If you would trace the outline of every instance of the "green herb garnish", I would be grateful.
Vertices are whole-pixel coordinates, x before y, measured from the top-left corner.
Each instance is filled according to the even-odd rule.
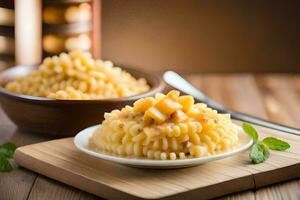
[[[268,159],[270,154],[268,147],[261,142],[257,143],[256,143],[252,146],[249,156],[252,162],[256,164],[261,163]]]
[[[263,143],[269,147],[269,149],[274,150],[282,151],[287,149],[290,148],[290,145],[286,142],[276,138],[272,137],[268,137],[263,139]]]
[[[258,132],[256,131],[254,127],[247,123],[243,123],[242,127],[245,132],[253,139],[254,143],[254,144],[251,148],[249,156],[252,162],[252,163],[256,164],[261,163],[265,161],[269,158],[270,153],[269,149],[272,150],[282,151],[287,149],[291,147],[290,146],[287,142],[281,140],[274,137],[267,137],[260,141]]]
[[[12,159],[16,148],[16,146],[14,144],[10,143],[6,143],[1,145],[0,146],[0,172],[7,172],[12,170],[13,168],[13,166],[11,162],[10,161],[11,157]]]
[[[242,127],[245,132],[249,135],[250,135],[250,137],[255,141],[253,142],[257,142],[258,138],[258,134],[254,127],[253,128],[250,124],[246,123],[243,123]]]

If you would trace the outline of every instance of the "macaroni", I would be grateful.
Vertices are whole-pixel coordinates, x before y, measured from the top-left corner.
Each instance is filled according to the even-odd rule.
[[[231,121],[230,116],[226,114],[219,114],[214,110],[201,103],[194,103],[193,96],[180,96],[178,91],[172,90],[167,95],[157,94],[155,98],[149,97],[138,100],[132,106],[127,106],[120,110],[115,110],[110,113],[105,113],[105,119],[102,124],[95,132],[90,140],[90,148],[96,151],[102,151],[119,155],[120,156],[137,157],[161,160],[167,160],[184,159],[212,155],[227,151],[236,147],[238,143],[238,135],[236,127]]]
[[[136,79],[127,72],[118,67],[113,67],[113,63],[109,61],[93,60],[90,54],[75,51],[68,54],[62,53],[58,56],[54,56],[50,58],[45,58],[43,62],[36,71],[34,71],[29,75],[18,79],[7,84],[5,88],[11,92],[34,96],[58,99],[98,99],[120,97],[135,95],[148,91],[150,88],[144,79]]]

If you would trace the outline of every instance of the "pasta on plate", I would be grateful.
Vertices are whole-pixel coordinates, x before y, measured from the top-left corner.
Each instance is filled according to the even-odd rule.
[[[238,145],[238,134],[237,127],[231,122],[230,115],[226,114],[218,114],[216,110],[211,109],[202,103],[194,103],[194,97],[187,95],[180,96],[179,91],[173,90],[165,95],[160,93],[156,94],[155,98],[149,97],[140,99],[133,104],[133,107],[127,106],[120,110],[114,110],[109,113],[105,113],[105,119],[102,124],[95,132],[90,139],[89,146],[90,150],[121,156],[162,160],[170,160],[202,157],[212,155],[228,151],[234,148]]]

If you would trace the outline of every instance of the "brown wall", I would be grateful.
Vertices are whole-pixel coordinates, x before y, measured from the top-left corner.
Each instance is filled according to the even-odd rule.
[[[283,0],[279,1],[248,0],[150,0],[103,0],[102,21],[103,33],[102,37],[103,59],[110,59],[116,63],[124,65],[159,70],[171,68],[181,71],[216,72],[264,72],[268,71],[277,72],[300,72],[300,1]]]

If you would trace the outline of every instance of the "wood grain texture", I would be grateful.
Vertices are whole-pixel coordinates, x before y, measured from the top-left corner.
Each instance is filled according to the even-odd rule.
[[[300,76],[298,75],[273,74],[267,75],[257,75],[255,76],[247,74],[225,75],[227,76],[215,75],[209,75],[199,76],[198,74],[189,76],[189,80],[195,85],[210,96],[216,99],[227,107],[273,121],[291,126],[300,127],[300,117],[292,119],[290,114],[286,107],[298,109],[300,108]],[[296,180],[287,183],[279,184],[278,187],[268,187],[259,189],[256,191],[246,192],[230,195],[223,199],[263,199],[262,197],[266,196],[270,198],[273,193],[272,199],[283,199],[282,196],[289,197],[285,199],[299,199],[298,192],[300,190],[300,186]],[[298,103],[294,103],[293,106],[287,103],[283,98],[288,98],[292,95]],[[282,85],[288,88],[289,92],[286,96],[282,95]],[[270,85],[270,82],[276,82],[272,84],[277,84],[277,88],[273,86],[272,94],[269,89]],[[283,194],[278,193],[279,188],[283,188],[280,190]],[[295,190],[289,189],[290,187],[295,188]],[[220,82],[216,85],[216,80]],[[277,96],[281,94],[281,99]],[[219,80],[223,78],[223,82]],[[238,92],[237,88],[241,88]],[[241,98],[240,101],[235,100]],[[221,82],[225,84],[220,84]]]
[[[9,173],[1,173],[0,171],[0,183],[1,187],[0,191],[0,199],[7,200],[26,200],[29,193],[36,177],[36,173],[29,171],[25,169],[19,169]]]
[[[300,118],[300,92],[297,85],[293,83],[293,79],[296,78],[294,75],[274,75],[272,76],[259,76],[256,78],[260,91],[262,91],[263,100],[266,109],[269,115],[270,119],[276,122],[281,123],[289,124],[291,126],[299,126]]]
[[[23,168],[19,168],[9,173],[0,173],[0,199],[15,200],[21,200],[26,199],[37,176],[36,174]],[[2,109],[0,109],[0,144],[8,140],[14,143],[18,146],[29,144],[45,140],[41,138],[34,136],[32,138],[32,134],[20,133],[8,118],[3,113]]]
[[[116,164],[91,157],[82,153],[76,149],[73,143],[73,138],[56,140],[20,147],[16,152],[15,159],[18,164],[36,172],[50,177],[83,190],[105,198],[143,198],[147,199],[168,198],[173,199],[190,198],[206,199],[221,196],[229,193],[236,192],[248,189],[253,189],[298,177],[300,176],[300,137],[292,135],[287,135],[281,132],[267,129],[256,126],[261,136],[278,136],[284,139],[290,143],[292,147],[287,152],[272,152],[269,160],[262,164],[256,165],[249,164],[248,155],[248,151],[230,158],[190,168],[175,170],[157,170],[137,169]]]
[[[299,116],[296,116],[291,113],[295,110],[299,110],[300,106],[300,77],[296,75],[283,75],[285,74],[277,75],[264,75],[256,76],[256,80],[259,90],[261,94],[263,103],[269,119],[276,122],[285,124],[290,126],[294,126],[299,128],[300,120]],[[268,187],[260,189],[255,192],[255,197],[260,200],[267,199],[300,199],[300,191],[299,178],[297,182],[297,180]],[[288,103],[285,99],[286,98],[290,99],[290,95],[294,97],[293,104]],[[285,90],[289,91],[287,94]],[[284,93],[287,95],[280,95]],[[275,88],[274,85],[278,85]],[[285,108],[289,107],[289,109]],[[284,85],[285,89],[283,87]]]
[[[187,78],[200,89],[228,107],[236,110],[245,112],[288,125],[300,128],[300,118],[289,113],[293,110],[293,106],[285,103],[285,96],[278,98],[283,91],[275,88],[272,93],[267,93],[264,85],[271,86],[265,82],[272,80],[277,83],[279,88],[283,84],[290,88],[290,94],[295,97],[298,103],[293,105],[298,110],[300,106],[300,75],[278,75],[274,74],[264,75],[235,74],[233,75],[207,74],[203,75],[196,74],[184,76]],[[54,181],[21,168],[16,170],[23,172],[13,173],[0,173],[0,184],[6,187],[0,187],[0,199],[11,199],[16,200],[29,198],[33,199],[38,198],[53,197],[53,193],[57,199],[67,199],[71,196],[75,198],[85,199],[98,198],[92,195],[85,196],[84,193],[64,184]],[[264,199],[268,198],[279,199],[299,199],[300,183],[299,179],[274,185],[271,187],[265,187],[255,190],[229,195],[221,198],[224,199]],[[25,133],[22,131],[16,131],[16,127],[6,117],[0,108],[0,143],[8,140],[16,143],[20,146],[27,144],[48,140],[54,138],[41,137],[35,134]],[[272,112],[272,104],[265,98],[266,94],[274,100],[278,106],[285,105]],[[18,188],[17,184],[20,180],[25,181],[25,187]],[[29,177],[34,176],[33,178],[22,179],[25,175]],[[242,103],[234,99],[234,94]],[[240,86],[232,86],[237,83]],[[292,108],[286,109],[287,106]],[[249,95],[248,91],[252,91]],[[242,89],[236,89],[237,87]],[[41,181],[37,180],[44,179]]]
[[[257,200],[274,199],[284,199],[282,200],[288,199],[292,199],[290,200],[296,199],[300,199],[300,187],[297,183],[297,181],[292,181],[294,182],[283,183],[275,185],[256,191],[255,195]]]
[[[33,187],[30,194],[28,198],[28,200],[51,200],[49,199],[62,200],[67,199],[78,200],[83,199],[87,200],[91,200],[100,199],[92,195],[81,191],[74,188],[53,180],[47,178],[42,176],[40,176],[36,179],[35,183],[36,187]],[[52,192],[47,192],[47,191],[51,191]]]

